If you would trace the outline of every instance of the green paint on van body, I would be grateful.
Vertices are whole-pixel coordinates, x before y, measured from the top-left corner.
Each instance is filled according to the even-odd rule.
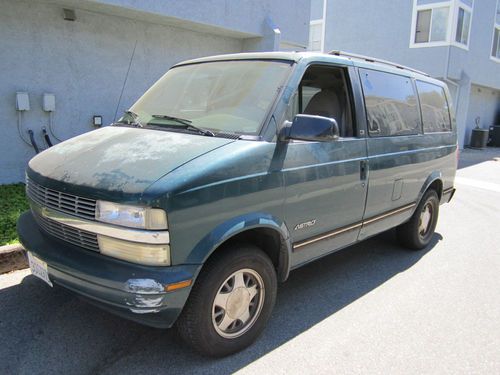
[[[112,126],[87,133],[50,148],[32,159],[27,169],[27,176],[38,184],[53,190],[91,199],[162,208],[167,212],[172,267],[146,267],[107,257],[52,238],[37,226],[31,213],[26,213],[19,222],[20,239],[26,249],[48,263],[49,273],[55,282],[89,298],[111,311],[149,325],[169,327],[174,323],[189,294],[190,288],[161,294],[162,301],[154,312],[137,314],[130,309],[131,292],[125,288],[127,280],[139,277],[153,279],[165,284],[196,277],[206,260],[228,239],[245,231],[265,228],[277,236],[276,266],[279,278],[284,281],[291,269],[404,222],[412,215],[414,206],[431,183],[439,180],[442,203],[448,200],[453,184],[456,167],[456,131],[455,120],[450,132],[374,138],[369,136],[358,67],[373,69],[434,83],[444,89],[450,103],[448,89],[443,83],[420,74],[391,66],[337,56],[311,53],[255,53],[218,56],[189,61],[178,65],[203,64],[218,61],[247,60],[287,61],[291,66],[286,81],[277,92],[257,137],[238,139],[144,128]],[[280,141],[279,136],[290,101],[306,69],[314,64],[342,67],[349,73],[356,130],[355,136],[327,142]],[[383,218],[384,214],[402,207],[410,208]],[[367,225],[362,222],[383,216]]]

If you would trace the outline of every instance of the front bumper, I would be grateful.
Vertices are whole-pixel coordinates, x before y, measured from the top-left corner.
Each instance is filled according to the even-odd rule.
[[[202,265],[188,265],[164,267],[143,266],[104,256],[97,252],[89,251],[51,237],[40,230],[31,212],[26,212],[18,219],[18,231],[20,241],[26,250],[30,252],[47,263],[49,276],[52,282],[90,299],[91,302],[113,313],[149,326],[161,328],[170,328],[174,323],[182,310],[192,287],[188,287],[171,292],[161,291],[161,286],[176,283],[187,280],[194,280]]]

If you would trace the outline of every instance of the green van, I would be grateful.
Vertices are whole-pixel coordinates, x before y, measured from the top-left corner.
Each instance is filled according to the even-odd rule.
[[[419,71],[381,60],[339,52],[329,54],[276,52],[227,55],[203,58],[176,64],[115,123],[61,143],[32,158],[26,172],[26,188],[31,207],[17,222],[20,239],[27,251],[32,272],[50,285],[64,286],[112,313],[155,327],[177,327],[181,336],[199,352],[213,356],[229,355],[246,347],[258,337],[269,319],[275,302],[278,282],[284,282],[292,269],[394,227],[402,245],[415,251],[426,247],[433,237],[440,205],[452,199],[457,161],[457,134],[447,86]]]

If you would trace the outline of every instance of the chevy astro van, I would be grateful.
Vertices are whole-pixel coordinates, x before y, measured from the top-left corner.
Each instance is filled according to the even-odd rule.
[[[32,209],[21,216],[18,223],[19,237],[28,254],[31,272],[49,284],[64,287],[115,314],[154,327],[178,327],[181,337],[201,353],[212,356],[224,356],[246,348],[259,336],[269,319],[275,302],[278,282],[285,282],[291,270],[394,227],[402,246],[416,251],[428,246],[434,234],[440,206],[452,199],[457,161],[457,133],[449,92],[445,84],[411,68],[367,57],[338,52],[328,54],[275,52],[225,55],[198,59],[176,64],[137,101],[115,124],[67,140],[32,158],[26,172],[26,191]]]

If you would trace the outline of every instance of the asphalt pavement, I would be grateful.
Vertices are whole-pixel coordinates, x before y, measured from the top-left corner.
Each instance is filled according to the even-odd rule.
[[[145,327],[114,316],[88,304],[63,289],[51,288],[31,275],[29,270],[17,271],[0,276],[0,374],[148,374],[213,373],[222,374],[236,372],[265,374],[269,373],[408,374],[500,374],[500,148],[486,151],[466,150],[462,155],[456,182],[457,192],[452,202],[441,207],[439,223],[431,246],[420,252],[406,251],[398,246],[391,231],[310,264],[292,273],[289,280],[279,287],[276,307],[269,325],[260,339],[247,350],[227,358],[215,360],[201,357],[182,344],[174,330],[161,330]]]

